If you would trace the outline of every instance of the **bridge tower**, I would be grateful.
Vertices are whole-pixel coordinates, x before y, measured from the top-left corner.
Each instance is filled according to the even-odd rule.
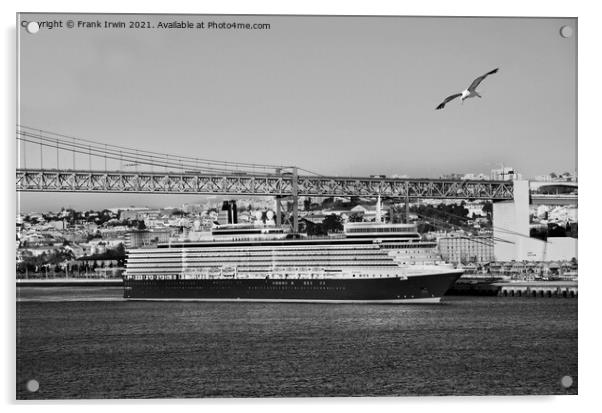
[[[276,211],[276,225],[281,227],[282,223],[282,219],[281,217],[283,208],[282,205],[282,199],[288,199],[292,200],[292,227],[294,234],[298,233],[299,228],[298,227],[298,184],[297,180],[298,176],[298,167],[292,167],[292,173],[291,196],[275,195]],[[282,176],[282,169],[278,167],[275,171],[277,175]]]
[[[526,260],[523,245],[529,236],[529,182],[524,180],[514,180],[514,199],[510,200],[493,202],[493,221],[494,253],[495,259],[499,261]]]
[[[293,167],[292,170],[292,190],[291,192],[293,204],[292,209],[293,207],[293,233],[296,234],[299,232],[298,211],[298,172],[297,167]]]

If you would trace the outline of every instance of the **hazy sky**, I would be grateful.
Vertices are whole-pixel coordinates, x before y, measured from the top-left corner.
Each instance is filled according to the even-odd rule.
[[[107,143],[218,160],[296,165],[330,175],[406,174],[415,177],[436,177],[446,173],[488,172],[501,164],[513,166],[527,178],[550,172],[576,171],[576,19],[489,18],[188,16],[22,15],[23,20],[149,21],[153,26],[162,21],[270,23],[270,30],[100,29],[42,29],[34,36],[20,28],[20,124]],[[48,210],[68,206],[94,208],[129,205],[173,205],[200,200],[195,196],[50,194],[21,194],[22,210]],[[474,78],[498,66],[501,70],[484,81],[478,89],[483,98],[452,102],[442,111],[433,110],[444,97],[466,88]],[[562,25],[571,25],[575,34],[570,38],[559,36]],[[28,167],[36,166],[36,149],[28,148]]]

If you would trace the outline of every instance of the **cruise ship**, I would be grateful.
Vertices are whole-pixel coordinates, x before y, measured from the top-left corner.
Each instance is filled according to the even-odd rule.
[[[186,240],[172,240],[152,248],[129,249],[124,278],[124,298],[134,300],[260,301],[271,302],[376,303],[437,303],[463,272],[442,261],[438,253],[436,242],[423,241],[415,225],[374,222],[345,223],[343,233],[329,236],[313,237],[291,234],[285,228],[235,224],[217,226],[211,231]]]

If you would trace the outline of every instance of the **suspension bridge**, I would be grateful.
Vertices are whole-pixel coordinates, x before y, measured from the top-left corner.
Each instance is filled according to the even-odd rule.
[[[96,141],[68,136],[20,125],[16,134],[19,160],[16,172],[16,191],[54,192],[175,194],[224,195],[245,195],[287,197],[311,196],[316,197],[345,196],[384,197],[406,199],[466,199],[511,200],[513,196],[513,181],[456,180],[442,179],[394,178],[383,176],[358,177],[324,176],[297,166],[258,164],[220,161],[162,153],[116,145],[110,145]]]

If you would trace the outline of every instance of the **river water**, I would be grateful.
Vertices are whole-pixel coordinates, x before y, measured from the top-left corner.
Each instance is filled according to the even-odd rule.
[[[173,302],[128,302],[121,299],[121,288],[40,288],[24,287],[17,292],[17,399],[112,398],[356,396],[554,394],[577,394],[577,300],[556,298],[448,297],[440,305],[359,305]],[[37,392],[28,392],[26,383],[33,379],[40,383]],[[560,384],[563,376],[571,376],[574,382],[567,389]]]

